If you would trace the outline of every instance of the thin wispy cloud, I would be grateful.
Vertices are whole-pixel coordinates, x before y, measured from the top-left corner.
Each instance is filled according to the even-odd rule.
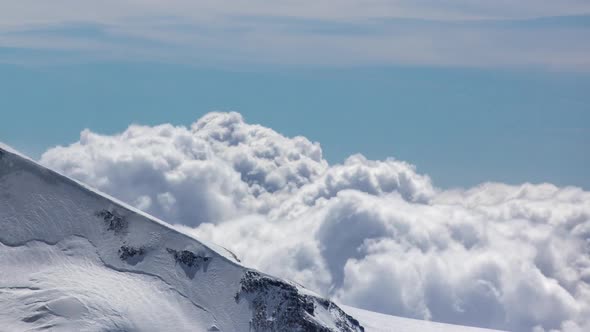
[[[590,36],[590,4],[585,1],[369,1],[328,1],[269,3],[263,1],[247,2],[201,2],[181,1],[159,2],[108,1],[97,4],[75,1],[42,2],[38,1],[20,1],[16,3],[5,2],[0,5],[0,61],[9,62],[22,59],[5,49],[75,52],[79,58],[87,61],[106,59],[160,61],[201,65],[317,65],[321,66],[382,65],[416,65],[490,67],[528,67],[556,69],[590,69],[590,45],[586,41]],[[43,58],[42,52],[36,56]]]

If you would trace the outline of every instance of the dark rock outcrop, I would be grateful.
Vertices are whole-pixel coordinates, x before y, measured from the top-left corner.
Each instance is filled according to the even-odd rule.
[[[120,215],[115,211],[111,211],[104,209],[96,213],[96,216],[102,218],[107,226],[107,230],[112,231],[118,233],[124,232],[127,228],[128,224],[124,217]]]
[[[316,306],[322,306],[335,320],[338,331],[350,332],[365,331],[357,320],[348,315],[335,304],[330,301],[310,295],[301,294],[295,285],[267,276],[255,271],[249,270],[245,274],[241,281],[241,289],[235,296],[235,301],[248,300],[253,310],[253,316],[250,327],[255,331],[275,331],[280,330],[314,332],[333,332],[330,328],[323,326],[315,319]]]

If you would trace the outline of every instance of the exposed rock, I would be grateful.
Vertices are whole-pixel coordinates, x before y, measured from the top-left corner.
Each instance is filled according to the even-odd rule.
[[[120,233],[126,230],[128,225],[124,217],[120,215],[115,211],[110,211],[105,209],[96,213],[96,216],[101,217],[104,221],[107,226],[107,229],[115,232],[116,233]]]
[[[146,251],[142,246],[138,248],[126,245],[122,245],[118,251],[120,259],[125,261],[132,262],[132,264],[135,264],[139,260],[145,255]]]
[[[253,318],[251,322],[251,328],[255,331],[276,331],[280,329],[285,329],[291,331],[303,331],[332,332],[333,330],[320,324],[314,317],[317,305],[322,306],[334,318],[339,331],[351,332],[364,330],[357,320],[346,314],[335,304],[327,300],[318,298],[314,296],[301,294],[295,286],[252,270],[246,272],[241,281],[241,288],[234,298],[238,303],[242,298],[249,301],[253,310]]]
[[[179,251],[171,248],[167,248],[167,251],[172,254],[175,260],[181,267],[184,270],[188,277],[193,278],[197,270],[203,265],[206,272],[206,266],[210,259],[210,257],[193,253],[193,252],[187,250],[183,250]]]
[[[181,263],[189,267],[197,266],[201,262],[206,262],[211,258],[201,255],[197,255],[190,251],[186,250],[178,251],[167,247],[167,251],[173,255],[177,263]]]

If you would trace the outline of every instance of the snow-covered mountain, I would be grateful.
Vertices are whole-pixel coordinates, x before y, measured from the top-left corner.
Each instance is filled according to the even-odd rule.
[[[364,331],[476,331],[480,329],[453,327],[444,329],[434,323],[420,322],[371,313],[353,308],[342,309],[337,305],[292,282],[276,278],[243,266],[233,253],[221,247],[204,243],[174,229],[165,223],[76,181],[48,169],[0,144],[0,331],[54,330],[59,331]],[[347,313],[362,317],[360,322]]]

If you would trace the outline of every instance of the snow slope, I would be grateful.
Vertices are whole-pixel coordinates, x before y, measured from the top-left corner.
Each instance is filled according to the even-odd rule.
[[[357,322],[331,303],[307,292],[301,292],[299,286],[244,267],[223,249],[215,250],[157,220],[81,184],[47,169],[5,147],[0,147],[0,326],[3,331],[15,331],[47,329],[69,331],[169,331],[327,330],[361,331]]]
[[[357,318],[366,331],[377,332],[463,332],[493,332],[494,330],[454,325],[414,319],[405,318],[382,314],[343,305],[340,308]]]
[[[0,331],[31,331],[42,330],[63,331],[363,331],[361,324],[337,306],[294,283],[269,276],[241,265],[234,255],[221,247],[205,244],[172,228],[167,224],[80,183],[43,167],[0,143]],[[446,331],[428,323],[413,325],[400,318],[381,318],[358,309],[348,308],[346,310],[365,319],[367,331]],[[459,328],[455,331],[479,331]],[[415,330],[403,326],[416,326]]]

